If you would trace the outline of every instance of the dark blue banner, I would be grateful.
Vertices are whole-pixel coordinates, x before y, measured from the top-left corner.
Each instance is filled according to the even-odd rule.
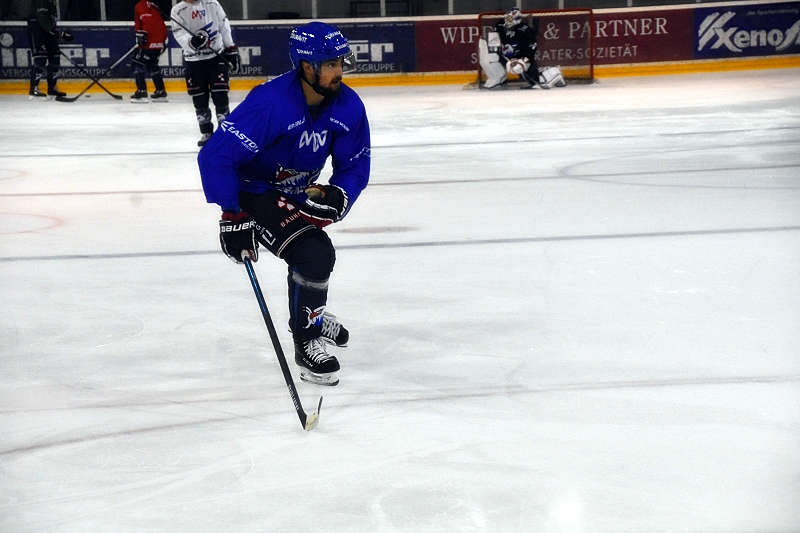
[[[800,53],[800,1],[790,3],[711,7],[695,9],[695,58],[702,59],[764,56]]]
[[[414,22],[359,23],[337,25],[348,39],[355,56],[358,71],[365,73],[413,72],[415,68]],[[235,24],[232,28],[233,37],[238,45],[241,57],[241,70],[238,76],[257,77],[275,76],[289,70],[288,41],[291,26],[262,24],[256,25]],[[73,62],[96,76],[117,61],[134,43],[133,25],[111,25],[98,26],[63,26],[75,35],[72,43],[62,43],[61,49]],[[0,25],[0,79],[24,79],[29,76],[30,52],[26,27],[18,25]],[[182,77],[184,72],[181,49],[170,35],[169,49],[159,58],[163,75],[169,78]],[[124,78],[134,76],[129,60],[119,65],[107,77]],[[63,78],[86,78],[77,68],[72,67],[66,59],[61,58]]]

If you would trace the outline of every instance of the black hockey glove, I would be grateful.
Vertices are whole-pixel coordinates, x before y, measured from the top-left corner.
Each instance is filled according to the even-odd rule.
[[[240,67],[240,57],[237,46],[233,44],[233,46],[226,48],[223,54],[224,59],[229,63],[230,67],[230,74],[238,74]]]
[[[74,41],[74,37],[72,33],[67,31],[60,31],[59,36],[60,40],[64,42],[70,42]]]
[[[199,30],[196,34],[192,36],[189,43],[192,48],[197,51],[207,47],[209,44],[209,38],[208,33],[203,30]]]
[[[230,211],[224,211],[219,223],[220,229],[220,242],[222,250],[229,258],[238,263],[243,263],[242,253],[246,251],[253,262],[258,261],[258,244],[255,238],[255,221],[245,212],[234,213]]]
[[[326,226],[341,219],[347,208],[348,204],[348,199],[344,190],[339,187],[332,185],[312,185],[305,189],[307,197],[306,201],[299,206],[301,216],[307,221],[321,228]]]
[[[148,32],[143,30],[137,30],[135,33],[135,37],[136,43],[139,47],[144,48],[147,42]]]

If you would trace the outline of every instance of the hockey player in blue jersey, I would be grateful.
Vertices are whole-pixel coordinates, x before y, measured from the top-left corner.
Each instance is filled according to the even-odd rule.
[[[219,127],[198,154],[198,162],[207,201],[221,206],[220,241],[223,253],[241,264],[243,252],[256,262],[259,243],[288,264],[290,327],[294,338],[296,363],[301,367],[301,379],[319,384],[337,385],[340,366],[336,357],[327,353],[326,344],[345,346],[350,334],[326,308],[329,278],[335,262],[335,249],[323,228],[344,218],[368,183],[370,168],[370,133],[364,105],[356,93],[341,82],[342,74],[355,69],[347,39],[334,26],[312,21],[293,30],[288,41],[293,70],[253,89]],[[332,174],[325,185],[315,183],[328,157],[332,158]]]

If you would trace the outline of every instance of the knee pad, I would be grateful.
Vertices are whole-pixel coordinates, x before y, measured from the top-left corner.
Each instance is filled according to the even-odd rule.
[[[327,282],[336,260],[334,247],[326,233],[318,229],[314,229],[301,235],[293,242],[285,253],[284,257],[291,270],[306,279]]]

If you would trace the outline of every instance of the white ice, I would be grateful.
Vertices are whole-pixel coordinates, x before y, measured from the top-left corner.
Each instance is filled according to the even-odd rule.
[[[800,532],[800,98],[798,69],[614,80],[545,91],[478,92],[455,86],[359,89],[372,122],[372,182],[345,221],[329,228],[338,251],[328,306],[352,330],[350,348],[336,351],[343,364],[338,388],[297,383],[306,410],[325,395],[318,428],[306,433],[299,424],[245,271],[218,251],[217,208],[205,203],[195,162],[197,129],[189,97],[174,92],[168,104],[131,105],[98,93],[72,104],[28,101],[26,96],[0,96],[0,287],[4,309],[0,334],[0,531],[5,532],[632,532]],[[262,251],[256,270],[292,368],[284,264]]]

